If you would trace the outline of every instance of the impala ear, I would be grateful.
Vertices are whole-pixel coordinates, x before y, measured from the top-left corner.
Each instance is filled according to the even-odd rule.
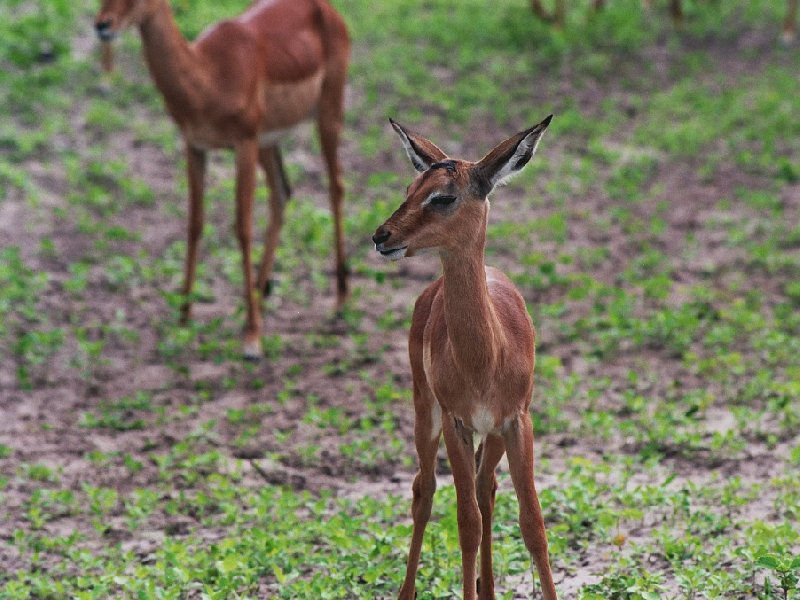
[[[554,115],[550,115],[541,122],[533,127],[506,140],[497,146],[475,165],[472,170],[472,176],[482,197],[486,197],[498,185],[502,184],[522,170],[532,157],[543,134]]]
[[[390,118],[390,123],[401,139],[407,153],[415,169],[420,172],[428,170],[432,164],[444,161],[447,157],[444,152],[431,142],[423,137],[407,130]]]

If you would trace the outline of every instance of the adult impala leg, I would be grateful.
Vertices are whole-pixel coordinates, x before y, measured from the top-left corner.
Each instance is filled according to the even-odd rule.
[[[505,446],[501,437],[493,435],[488,435],[482,444],[479,450],[480,459],[477,466],[476,491],[477,500],[482,520],[482,533],[480,549],[480,576],[478,588],[478,595],[481,600],[495,600],[492,566],[491,532],[497,482],[495,473],[496,467],[505,452]]]
[[[412,504],[413,532],[407,563],[405,579],[398,596],[399,600],[413,600],[415,596],[415,580],[418,567],[425,528],[430,518],[433,496],[436,489],[435,469],[441,431],[438,421],[433,418],[433,410],[439,410],[435,400],[418,389],[415,384],[414,389],[415,419],[415,443],[418,456],[419,467],[412,486],[413,497]]]
[[[345,254],[343,223],[343,203],[344,187],[341,179],[338,155],[338,145],[343,122],[343,97],[346,72],[346,62],[342,67],[331,72],[323,85],[318,120],[318,126],[323,155],[328,174],[330,204],[334,222],[335,251],[336,257],[337,310],[342,309],[348,297],[348,271]]]
[[[507,452],[510,473],[520,506],[520,528],[526,546],[533,558],[542,586],[544,600],[557,600],[549,560],[547,540],[542,512],[534,484],[534,464],[533,433],[530,415],[526,410],[506,428],[503,434]]]
[[[256,163],[258,156],[258,148],[256,140],[252,139],[240,143],[236,148],[236,232],[242,254],[242,258],[244,278],[244,290],[246,310],[246,321],[244,329],[243,352],[245,358],[256,359],[260,357],[260,344],[261,318],[255,293],[253,271],[251,259],[253,208],[253,201],[255,189]]]
[[[463,591],[463,600],[475,600],[477,588],[476,573],[476,559],[482,535],[482,519],[476,496],[476,480],[475,457],[472,434],[450,416],[444,416],[443,421],[443,431],[457,495],[457,513],[459,540],[462,553]]]
[[[541,0],[531,0],[531,9],[535,15],[544,21],[548,22],[552,22],[558,27],[563,27],[565,22],[565,9],[564,0],[554,0],[554,10],[552,14],[548,13],[544,7]]]
[[[184,299],[181,309],[181,323],[186,325],[191,317],[191,307],[192,303],[191,296],[196,274],[196,270],[198,246],[202,233],[204,218],[203,196],[204,192],[204,181],[206,162],[206,155],[204,151],[187,146],[186,150],[189,191],[189,209],[187,235],[187,248],[184,283],[182,291]]]
[[[796,24],[798,9],[798,0],[787,0],[787,12],[784,20],[783,37],[784,43],[788,44],[794,39],[796,30]]]
[[[291,192],[283,167],[279,148],[276,146],[259,149],[259,161],[265,173],[269,190],[270,219],[266,231],[264,251],[260,265],[257,286],[264,297],[268,296],[271,292],[274,258],[284,218],[284,208],[289,199]]]
[[[680,25],[683,20],[683,14],[681,0],[670,0],[670,13],[672,18],[675,25]]]

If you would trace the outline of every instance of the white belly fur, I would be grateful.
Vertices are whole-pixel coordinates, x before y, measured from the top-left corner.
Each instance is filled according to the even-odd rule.
[[[315,115],[318,109],[323,79],[323,70],[321,69],[316,73],[303,80],[290,83],[282,83],[270,84],[265,87],[263,93],[263,103],[265,114],[261,138],[269,140],[271,136],[275,135],[279,136],[299,123]]]
[[[476,433],[482,438],[495,429],[495,421],[491,410],[486,405],[482,405],[477,407],[477,408],[472,415],[472,426]]]
[[[295,127],[288,127],[286,128],[262,132],[259,136],[259,145],[262,147],[266,147],[273,146],[292,131]]]

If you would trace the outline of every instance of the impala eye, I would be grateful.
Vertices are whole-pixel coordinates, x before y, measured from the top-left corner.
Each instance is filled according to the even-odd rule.
[[[436,206],[447,206],[451,204],[456,200],[456,196],[446,195],[439,195],[434,197],[430,199],[430,204]]]

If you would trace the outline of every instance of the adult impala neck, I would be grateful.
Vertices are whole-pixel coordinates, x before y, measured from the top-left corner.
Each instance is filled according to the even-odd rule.
[[[484,260],[485,231],[473,246],[463,251],[442,251],[440,255],[443,268],[443,278],[445,313],[447,332],[454,358],[462,368],[463,374],[470,377],[488,374],[496,362],[498,345],[502,335],[489,295]]]
[[[201,82],[196,80],[198,58],[179,30],[167,1],[163,0],[158,3],[158,8],[141,23],[140,28],[146,62],[157,87],[164,96],[171,113],[175,116],[175,110],[191,106],[192,99],[197,97],[197,88]]]

